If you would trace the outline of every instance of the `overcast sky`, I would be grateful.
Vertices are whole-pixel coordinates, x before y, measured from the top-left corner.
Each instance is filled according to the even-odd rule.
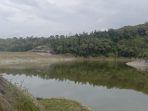
[[[69,34],[78,33],[85,32],[83,31],[89,32],[96,29],[97,30],[101,30],[111,28],[117,28],[126,25],[133,25],[146,22],[148,21],[148,0],[0,0],[0,37],[2,38],[6,37],[19,36],[32,36],[30,35],[39,36],[47,36],[53,34]]]

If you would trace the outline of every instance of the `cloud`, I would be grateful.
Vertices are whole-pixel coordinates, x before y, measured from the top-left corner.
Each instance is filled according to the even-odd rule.
[[[110,28],[117,28],[126,25],[133,25],[141,23],[148,21],[148,12],[147,14],[148,6],[148,1],[146,0],[125,0],[123,1],[115,0],[63,0],[0,0],[0,37],[24,36],[28,36],[32,35],[39,36],[48,36],[51,34],[60,34],[79,33],[85,31],[89,32],[93,30],[100,30]]]

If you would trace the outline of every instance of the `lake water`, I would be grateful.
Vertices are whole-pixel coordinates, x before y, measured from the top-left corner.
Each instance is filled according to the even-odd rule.
[[[58,64],[51,65],[51,66],[39,69],[30,69],[16,70],[18,69],[12,70],[2,70],[3,76],[5,78],[14,84],[21,86],[28,90],[32,95],[36,97],[49,98],[64,98],[68,99],[75,100],[89,107],[94,111],[148,111],[148,73],[146,72],[137,71],[136,69],[127,66],[123,63],[105,62],[92,62],[84,61],[82,62],[73,62]]]

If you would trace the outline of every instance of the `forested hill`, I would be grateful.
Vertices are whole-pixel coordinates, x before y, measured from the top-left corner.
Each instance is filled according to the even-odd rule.
[[[78,56],[113,56],[134,57],[148,57],[148,23],[144,23],[146,24],[142,24],[134,26],[126,26],[122,28],[118,29],[110,29],[107,31],[96,31],[89,33],[76,34],[72,36],[67,36],[61,35],[51,36],[47,38],[41,37],[31,37],[21,38],[17,37],[5,39],[0,39],[0,51],[11,51],[15,52],[28,51],[40,46],[44,46],[49,47],[50,51],[55,54],[62,54],[69,53]]]

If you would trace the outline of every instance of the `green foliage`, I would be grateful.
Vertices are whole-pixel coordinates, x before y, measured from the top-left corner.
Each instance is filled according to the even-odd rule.
[[[111,56],[111,55],[127,57],[148,57],[148,43],[147,45],[148,39],[148,23],[144,23],[146,24],[142,24],[135,26],[128,26],[118,29],[110,29],[107,31],[95,31],[88,34],[89,33],[76,34],[72,36],[67,36],[61,35],[51,36],[48,38],[42,38],[44,37],[36,38],[32,37],[22,38],[2,39],[0,39],[0,51],[12,51],[16,52],[27,51],[31,50],[39,46],[43,45],[49,47],[50,50],[53,50],[50,52],[57,54],[64,54],[68,53],[72,54],[76,56],[85,56],[83,57],[92,56]]]
[[[117,61],[119,62],[113,61],[106,61],[102,60],[104,61],[79,61],[67,62],[56,64],[50,65],[50,67],[33,69],[19,69],[1,70],[1,73],[14,74],[12,75],[23,74],[21,75],[25,74],[28,76],[33,76],[31,75],[42,77],[40,78],[47,79],[53,79],[57,80],[62,81],[68,80],[73,81],[77,83],[84,84],[88,84],[95,86],[103,86],[109,88],[110,88],[131,89],[142,92],[146,94],[148,94],[148,72],[146,71],[139,71],[133,68],[129,67],[123,62]]]
[[[36,102],[33,98],[28,95],[28,93],[21,90],[17,88],[11,84],[9,83],[1,77],[0,78],[0,111],[41,111],[41,108],[34,102]],[[42,111],[44,111],[43,109]]]
[[[31,37],[23,38],[18,38],[14,37],[16,38],[13,38],[9,39],[11,38],[5,39],[0,39],[0,51],[6,51],[17,52],[21,52],[30,50],[34,48],[43,44],[47,45],[45,44],[49,43],[47,39],[46,41],[46,39],[41,37],[42,38],[35,38]]]
[[[56,99],[52,98],[54,99],[41,99],[39,100],[42,105],[45,106],[46,111],[89,111],[88,108],[84,107],[80,104],[74,101],[63,99]]]
[[[0,111],[90,111],[89,109],[74,101],[63,99],[41,99],[37,100],[29,95],[28,94],[28,93],[21,90],[17,88],[0,77]]]

